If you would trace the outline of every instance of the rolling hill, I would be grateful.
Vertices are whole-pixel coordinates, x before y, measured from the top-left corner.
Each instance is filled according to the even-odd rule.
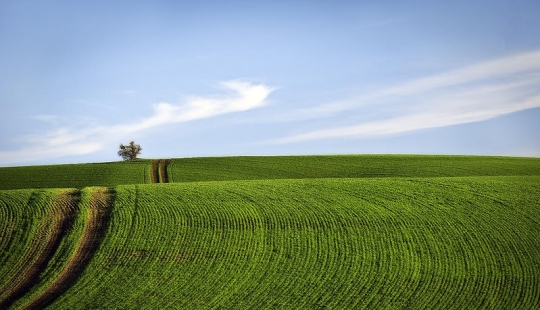
[[[49,306],[53,309],[94,308],[152,309],[161,308],[199,309],[221,308],[234,309],[296,309],[407,308],[532,309],[540,306],[540,159],[499,157],[372,155],[342,156],[240,157],[146,160],[129,163],[116,163],[0,168],[0,308],[29,309]]]
[[[89,164],[48,165],[42,166],[7,167],[0,168],[0,189],[51,188],[81,188],[89,186],[113,187],[118,185],[156,183],[160,182],[158,175],[164,166],[169,182],[186,182],[209,181],[282,179],[339,178],[408,177],[447,177],[470,176],[512,176],[540,175],[540,158],[495,157],[489,156],[437,156],[415,155],[341,155],[337,156],[259,156],[184,158],[165,160],[143,160]]]

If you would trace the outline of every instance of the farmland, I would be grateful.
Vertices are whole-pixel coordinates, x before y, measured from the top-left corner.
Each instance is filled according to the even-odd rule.
[[[118,185],[135,184],[164,183],[160,177],[165,176],[168,182],[182,182],[283,179],[336,178],[410,177],[431,177],[540,175],[540,160],[535,158],[490,157],[484,156],[429,156],[407,155],[344,155],[340,156],[257,156],[231,157],[186,158],[166,160],[140,160],[123,162],[15,167],[0,167],[0,189],[53,188],[83,188],[89,186],[113,187]]]
[[[47,165],[42,166],[8,167],[0,168],[0,189],[46,188],[82,188],[88,186],[113,186],[121,184],[128,184],[151,183],[150,168],[152,161],[148,160],[138,160],[131,162],[119,162],[109,163],[87,164]]]
[[[531,158],[417,156],[299,156],[295,157],[250,157],[175,159],[166,162],[110,163],[101,165],[138,167],[128,171],[125,184],[118,175],[106,184],[72,183],[69,189],[52,188],[60,180],[42,178],[40,189],[31,182],[25,187],[23,178],[17,181],[21,189],[0,191],[0,301],[17,309],[49,304],[52,309],[85,308],[170,308],[193,309],[218,308],[243,309],[264,308],[294,309],[355,308],[437,308],[532,309],[540,306],[540,160]],[[81,176],[79,180],[94,183],[99,177]],[[30,171],[36,167],[19,167],[9,170]],[[35,282],[23,282],[33,271]],[[61,171],[66,165],[47,167]],[[77,170],[74,164],[67,174]]]

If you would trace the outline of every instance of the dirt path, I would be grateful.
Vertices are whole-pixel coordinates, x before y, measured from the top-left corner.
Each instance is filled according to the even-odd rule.
[[[63,269],[56,278],[44,291],[25,306],[24,309],[41,309],[51,304],[57,298],[63,294],[74,282],[82,272],[90,261],[102,238],[106,230],[109,218],[109,214],[113,201],[114,192],[106,188],[93,188],[90,194],[90,208],[88,209],[87,220],[81,239],[73,255]]]
[[[151,165],[151,183],[159,183],[160,179],[159,174],[159,169],[160,161],[162,160],[157,159],[159,160],[154,160]]]
[[[17,272],[13,277],[0,291],[2,298],[0,301],[0,309],[4,309],[9,307],[17,300],[26,294],[32,288],[40,274],[44,271],[58,247],[63,236],[73,220],[80,198],[80,191],[76,190],[66,190],[58,195],[54,201],[49,214],[47,214],[39,229],[38,236],[34,241],[29,252],[25,256],[21,265],[25,267]]]
[[[167,169],[167,167],[170,161],[169,159],[162,159],[160,165],[160,171],[161,183],[168,183],[169,181]]]
[[[167,169],[167,167],[170,161],[169,159],[157,159],[152,162],[151,169],[151,182],[154,183],[168,183],[169,181]]]

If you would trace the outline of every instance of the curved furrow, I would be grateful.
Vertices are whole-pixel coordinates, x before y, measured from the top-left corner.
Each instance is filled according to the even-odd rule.
[[[220,210],[213,214],[218,218],[225,218],[224,224],[230,227],[215,227],[220,236],[217,240],[223,244],[225,249],[221,255],[221,259],[216,262],[214,270],[218,270],[215,276],[216,280],[222,279],[224,285],[214,287],[216,293],[211,299],[208,307],[218,306],[225,303],[234,292],[236,288],[249,274],[249,270],[252,266],[253,256],[256,253],[257,243],[252,234],[253,230],[245,226],[246,209],[253,211],[248,204],[242,206],[244,208],[239,208],[238,201],[228,192],[231,206],[226,204],[222,206],[223,201],[214,207]],[[231,274],[229,270],[232,267],[242,270],[242,274]]]
[[[165,205],[156,203],[157,198],[161,193],[166,194],[160,185],[153,194],[147,191],[148,187],[141,187],[139,193],[139,213],[140,221],[139,230],[133,237],[134,241],[128,247],[130,255],[130,262],[129,266],[138,266],[140,283],[134,283],[135,287],[133,290],[138,291],[138,296],[132,295],[134,300],[141,306],[149,303],[160,304],[155,299],[154,295],[160,286],[164,285],[168,279],[170,270],[175,262],[185,257],[178,251],[180,247],[175,247],[183,237],[173,226],[177,221],[179,210],[170,208]],[[164,231],[163,227],[171,227],[170,231]],[[141,296],[146,296],[146,300],[142,300]]]
[[[325,264],[321,266],[321,279],[318,288],[319,293],[315,296],[307,296],[312,300],[310,307],[322,307],[328,305],[336,295],[336,291],[340,291],[344,289],[345,281],[338,281],[339,278],[346,274],[349,266],[350,252],[350,248],[345,245],[347,239],[344,234],[343,222],[339,213],[334,208],[329,208],[330,215],[323,225],[323,229],[319,233],[321,243],[327,245],[324,247],[320,247]]]
[[[170,162],[170,159],[157,159],[152,161],[150,168],[150,179],[151,183],[168,183],[169,179],[168,166]]]
[[[295,206],[296,211],[292,214],[290,206],[284,201],[273,205],[264,206],[263,213],[271,211],[274,215],[266,216],[270,249],[272,256],[268,261],[260,278],[263,282],[242,294],[256,300],[264,301],[264,303],[252,305],[246,305],[246,307],[261,306],[283,306],[288,303],[280,296],[287,296],[288,292],[301,291],[306,292],[294,297],[298,304],[311,305],[321,303],[317,300],[323,297],[310,295],[326,284],[331,283],[335,273],[331,267],[335,267],[339,261],[336,248],[332,247],[329,230],[334,230],[333,218],[327,219],[322,219],[316,216],[319,207],[315,204],[306,204],[300,209]],[[267,279],[279,278],[281,282],[267,283]],[[264,298],[270,291],[273,298]],[[280,234],[287,238],[279,238]],[[275,213],[278,209],[282,212]],[[315,202],[319,198],[315,196]]]
[[[305,269],[301,266],[310,265],[315,267],[312,262],[318,258],[313,254],[316,250],[316,242],[313,237],[313,225],[309,214],[302,213],[303,208],[290,208],[288,199],[284,199],[278,204],[270,206],[265,210],[265,212],[270,224],[267,229],[271,229],[268,240],[272,254],[266,268],[271,269],[272,273],[265,275],[268,279],[264,279],[259,289],[266,297],[260,299],[266,303],[260,306],[269,307],[281,307],[285,306],[290,302],[287,298],[286,292],[291,292],[299,304],[303,301],[303,297],[295,286],[304,283],[307,287],[312,284],[309,278],[305,277],[303,273]],[[273,281],[267,281],[269,279],[276,279]]]
[[[109,228],[100,248],[80,279],[54,305],[60,308],[95,307],[208,309],[291,308],[466,308],[532,308],[538,304],[539,260],[538,238],[540,231],[534,209],[538,202],[518,199],[519,187],[509,190],[505,181],[477,195],[481,182],[474,179],[442,179],[344,179],[212,182],[130,186],[119,186]],[[507,192],[507,199],[497,196],[497,190]],[[449,188],[448,183],[464,189]]]
[[[316,270],[308,263],[305,269],[306,272],[305,277],[310,276],[313,290],[304,296],[305,303],[304,307],[324,307],[333,296],[330,294],[333,287],[337,285],[339,279],[343,279],[344,273],[341,273],[345,258],[342,255],[343,240],[339,241],[342,230],[337,224],[339,222],[334,211],[334,206],[330,204],[325,206],[317,203],[314,203],[307,206],[311,215],[314,220],[313,225],[316,253],[316,261],[313,262],[313,266],[317,266]],[[317,215],[324,209],[328,215],[323,217]],[[313,196],[315,200],[320,200],[322,197]],[[308,213],[308,210],[303,211]]]
[[[140,214],[138,191],[139,185],[132,185],[116,188],[114,205],[110,213],[110,218],[107,231],[101,242],[101,250],[96,252],[94,257],[79,278],[70,289],[69,293],[78,296],[75,303],[69,303],[69,294],[60,297],[53,305],[65,304],[67,308],[78,308],[81,302],[91,308],[107,307],[106,303],[97,301],[87,293],[91,292],[97,296],[104,296],[108,303],[114,300],[121,303],[126,302],[121,291],[130,286],[130,280],[133,275],[127,271],[131,260],[131,256],[138,252],[130,251],[131,245],[136,241],[134,237],[139,230]]]
[[[379,308],[385,304],[385,300],[389,298],[384,289],[396,283],[391,282],[397,273],[403,272],[404,268],[400,259],[401,243],[399,239],[400,235],[396,233],[396,229],[400,229],[395,220],[391,217],[381,222],[373,229],[377,232],[372,239],[373,240],[372,247],[369,251],[376,253],[374,264],[376,276],[371,282],[371,286],[367,287],[369,294],[363,302],[367,308]],[[391,273],[385,272],[389,269],[395,269],[396,273]]]
[[[238,225],[234,233],[242,237],[243,242],[237,244],[231,252],[238,254],[232,256],[231,263],[242,272],[240,272],[232,275],[228,285],[226,294],[220,294],[219,299],[216,299],[210,304],[221,307],[228,305],[233,305],[241,302],[238,297],[238,292],[243,292],[245,284],[253,281],[258,277],[257,273],[260,272],[261,264],[267,256],[265,237],[265,232],[263,228],[263,221],[255,201],[251,200],[243,195],[241,189],[235,187],[232,189],[226,189],[235,205],[234,209],[238,214],[242,214],[241,221],[236,222]]]
[[[514,230],[515,224],[503,221],[498,221],[499,224],[498,229],[493,231],[490,235],[478,234],[475,237],[483,244],[491,243],[491,246],[487,248],[484,257],[490,257],[491,261],[480,265],[484,274],[491,274],[490,282],[483,281],[484,291],[488,293],[484,298],[486,306],[492,308],[496,307],[513,308],[517,307],[522,302],[527,301],[527,296],[534,296],[535,290],[526,287],[529,283],[527,266],[530,266],[526,261],[536,258],[530,256],[527,248],[522,246],[517,243],[520,239],[520,235]],[[509,299],[498,297],[508,284],[512,285],[514,293]]]
[[[435,265],[442,266],[441,262],[446,258],[439,250],[437,243],[448,244],[447,236],[452,234],[449,230],[443,235],[438,236],[437,239],[431,238],[436,231],[435,227],[445,226],[445,223],[438,223],[416,216],[426,212],[431,212],[437,207],[406,192],[401,191],[399,187],[389,193],[387,204],[392,205],[397,212],[398,225],[396,229],[399,238],[400,250],[395,253],[402,265],[391,267],[398,270],[394,275],[400,275],[400,281],[387,280],[389,284],[383,295],[387,297],[385,301],[395,307],[409,307],[427,296],[432,296],[434,292],[443,287],[443,281],[452,277],[452,274],[444,274],[436,276],[430,274],[430,270],[444,270],[444,268],[436,268]],[[411,208],[421,210],[421,213],[412,212]],[[448,291],[457,286],[449,286]],[[409,189],[410,184],[405,183]]]
[[[2,289],[3,294],[0,303],[0,308],[5,308],[9,307],[18,299],[24,296],[32,287],[39,276],[45,269],[49,261],[53,256],[56,249],[60,243],[62,236],[69,226],[73,218],[73,214],[76,209],[79,200],[80,192],[77,190],[65,190],[58,193],[55,197],[50,210],[46,215],[38,230],[37,240],[34,241],[30,250],[22,261],[24,262],[24,268],[18,270]]]
[[[334,279],[331,279],[333,283],[338,283],[338,285],[329,287],[321,298],[321,304],[325,305],[329,308],[334,308],[340,306],[347,308],[353,308],[354,302],[359,288],[366,282],[362,278],[366,276],[364,268],[358,268],[366,262],[362,258],[362,246],[358,243],[362,241],[364,228],[357,221],[359,214],[355,213],[353,209],[348,207],[346,202],[343,199],[335,210],[337,214],[337,220],[340,224],[339,234],[334,240],[336,246],[339,250],[339,254],[335,262],[340,269],[334,273]]]
[[[433,266],[425,270],[431,270],[446,271],[435,276],[443,276],[446,280],[441,289],[441,294],[433,294],[427,287],[420,291],[417,297],[426,306],[451,303],[456,305],[481,307],[500,308],[514,307],[525,299],[513,296],[512,301],[501,299],[502,293],[498,290],[507,290],[508,284],[513,283],[512,279],[501,274],[501,269],[513,270],[518,279],[526,279],[525,273],[520,271],[519,261],[525,258],[526,246],[518,255],[509,255],[508,251],[514,240],[519,240],[519,233],[510,231],[515,225],[508,226],[509,222],[502,218],[499,214],[509,214],[497,208],[495,204],[478,204],[474,201],[486,201],[486,196],[480,192],[478,196],[470,190],[468,194],[454,188],[455,194],[451,200],[447,201],[442,205],[435,203],[434,206],[453,212],[446,217],[451,222],[441,223],[441,227],[446,227],[446,232],[437,234],[434,244],[446,245],[439,251],[441,257],[448,257],[443,265]],[[444,179],[434,182],[430,180],[430,187],[445,189]],[[458,208],[463,206],[469,206],[464,210],[458,212],[473,213],[475,216],[463,216],[463,214],[454,214]],[[465,182],[452,182],[466,188],[470,182],[466,179]],[[514,283],[513,285],[519,291],[522,283]],[[494,222],[499,229],[494,230]],[[466,277],[456,277],[456,275],[466,275]],[[424,202],[427,195],[422,195]],[[507,238],[514,235],[517,238]],[[505,245],[509,240],[510,244]],[[475,296],[471,301],[471,296]]]
[[[335,291],[338,296],[344,296],[351,307],[366,307],[371,304],[377,304],[383,293],[382,290],[389,284],[388,275],[382,272],[386,266],[396,264],[395,257],[393,253],[395,247],[399,245],[393,236],[388,234],[382,223],[390,224],[394,221],[386,215],[387,211],[384,205],[385,201],[380,197],[376,200],[367,199],[366,188],[359,189],[351,188],[346,183],[342,184],[329,182],[327,185],[337,193],[343,193],[346,201],[341,208],[346,210],[345,214],[350,216],[351,221],[348,235],[356,236],[352,241],[353,253],[358,253],[353,261],[363,268],[356,268],[356,278],[349,278],[349,288],[346,295],[339,291]],[[382,221],[375,222],[370,220],[371,216],[376,218],[383,214]],[[328,303],[335,303],[340,298],[335,298]],[[392,244],[382,250],[386,243]],[[330,283],[329,287],[333,287],[336,283]],[[392,252],[387,251],[389,247]]]
[[[175,283],[176,290],[170,292],[172,300],[176,300],[176,306],[181,295],[187,292],[197,292],[195,288],[206,273],[222,264],[220,260],[228,253],[209,249],[219,249],[223,240],[224,234],[207,234],[217,228],[229,228],[214,220],[213,216],[204,215],[217,206],[208,203],[208,212],[205,206],[200,206],[200,200],[195,198],[194,203],[199,205],[195,208],[172,208],[165,202],[180,199],[188,203],[191,199],[185,196],[198,195],[192,191],[185,194],[179,193],[162,203],[156,204],[157,196],[163,197],[167,194],[167,186],[154,187],[149,185],[140,191],[138,205],[140,221],[136,224],[138,228],[123,253],[132,253],[130,257],[117,259],[127,268],[137,267],[137,272],[130,271],[134,278],[121,287],[117,294],[128,300],[136,300],[139,306],[154,302],[165,305],[172,302],[161,298],[157,301],[152,298],[161,291],[159,284],[169,282],[169,277],[181,270],[182,276]],[[122,292],[127,290],[143,292],[147,298],[142,299]],[[213,296],[210,292],[199,296],[207,301]],[[155,191],[155,196],[146,196],[149,186]],[[118,203],[122,203],[123,189],[119,189],[119,198]],[[232,228],[240,225],[230,221]],[[178,233],[171,234],[172,229],[177,229]],[[159,273],[154,274],[154,270],[163,270]],[[185,229],[192,230],[186,234]],[[191,293],[190,298],[196,299]],[[116,266],[115,271],[122,266]],[[209,261],[213,266],[208,266]]]
[[[229,243],[228,230],[231,223],[230,214],[225,210],[221,210],[218,203],[219,195],[212,200],[206,203],[204,207],[203,221],[199,222],[201,234],[205,237],[196,240],[196,244],[201,243],[199,249],[192,249],[195,255],[195,259],[191,267],[204,266],[207,268],[193,268],[193,275],[197,278],[192,283],[193,287],[199,287],[199,294],[194,296],[199,300],[203,300],[206,304],[210,305],[224,288],[227,283],[227,281],[222,281],[224,269],[224,264],[229,258],[229,247],[235,247]],[[212,278],[215,282],[211,284],[200,280],[206,274],[212,274]],[[217,221],[217,217],[212,215],[220,210],[220,221]],[[229,278],[228,281],[233,280]]]
[[[109,210],[112,204],[112,193],[109,189],[103,188],[94,188],[89,191],[90,199],[86,224],[80,241],[76,249],[71,258],[62,270],[51,284],[35,298],[26,305],[23,309],[40,309],[50,304],[68,289],[81,273],[89,262],[98,246],[107,226]]]
[[[131,294],[124,297],[132,300],[133,305],[138,304],[142,305],[151,299],[151,295],[145,294],[148,300],[144,301],[141,294],[143,294],[155,284],[159,280],[155,263],[162,254],[164,248],[168,244],[161,240],[164,235],[154,232],[165,223],[172,220],[163,214],[164,210],[155,204],[156,197],[145,190],[146,186],[138,186],[136,193],[136,200],[137,217],[133,221],[134,230],[130,236],[129,242],[121,249],[119,261],[122,263],[119,273],[124,268],[129,271],[132,266],[137,266],[137,273],[133,275],[125,275],[126,280],[132,276],[140,281],[128,281],[132,287],[119,288],[119,294],[126,295],[125,291],[138,291],[137,295]],[[116,278],[116,286],[120,283]],[[155,216],[148,216],[153,213]],[[113,306],[112,301],[109,307]]]
[[[460,224],[462,229],[455,234],[466,236],[462,243],[472,243],[468,249],[468,259],[471,263],[467,272],[470,276],[462,281],[461,285],[468,288],[465,294],[457,294],[458,298],[448,299],[448,302],[460,302],[464,305],[470,304],[470,294],[476,294],[474,302],[483,307],[498,308],[515,308],[527,300],[527,296],[538,296],[538,292],[528,283],[532,279],[527,275],[536,273],[530,262],[537,260],[538,254],[538,249],[534,244],[534,238],[523,238],[525,234],[521,231],[521,227],[528,227],[538,232],[538,227],[533,220],[532,224],[517,225],[514,213],[522,213],[517,210],[511,213],[506,210],[517,209],[510,204],[499,200],[492,200],[491,196],[479,190],[471,190],[476,181],[472,179],[461,182],[451,182],[452,189],[457,193],[455,207],[466,205],[470,206],[464,212],[472,212],[474,216],[464,217],[464,221]],[[510,295],[501,293],[507,290],[509,286],[516,292]],[[441,180],[442,186],[448,186],[447,181]],[[512,221],[505,217],[512,213]],[[485,204],[476,204],[475,201],[483,201]],[[475,228],[474,232],[471,228]]]
[[[448,236],[454,235],[457,231],[440,230],[441,224],[437,222],[431,223],[429,225],[428,233],[422,234],[415,234],[416,242],[414,243],[426,245],[421,249],[422,257],[428,259],[427,263],[423,263],[421,266],[419,284],[414,289],[409,292],[403,305],[407,308],[418,304],[418,300],[426,299],[426,303],[435,308],[443,307],[447,304],[442,296],[447,292],[452,291],[452,296],[461,294],[463,289],[463,281],[456,278],[455,271],[450,268],[445,267],[447,263],[443,258],[449,257],[448,252],[451,251],[437,246],[440,241],[448,246],[452,244],[452,248],[456,248],[453,238],[448,238]]]
[[[209,304],[209,308],[216,307],[223,307],[227,305],[236,305],[241,302],[237,297],[245,284],[253,280],[254,277],[264,253],[264,232],[262,229],[262,221],[255,202],[238,193],[237,187],[225,187],[224,191],[234,205],[230,206],[225,205],[215,206],[233,214],[232,222],[231,233],[241,234],[235,238],[237,242],[231,243],[227,243],[226,248],[228,248],[231,255],[228,261],[225,261],[221,268],[228,268],[228,263],[243,272],[234,275],[225,281],[226,285],[215,289],[220,292],[215,296]]]
[[[35,229],[33,224],[34,218],[31,211],[35,211],[36,217],[40,217],[47,211],[42,205],[41,207],[30,203],[36,195],[35,191],[29,190],[21,190],[17,191],[4,191],[0,197],[0,225],[2,229],[0,241],[0,296],[2,296],[3,288],[5,284],[25,263],[22,258],[25,256],[25,250],[30,250],[26,247],[21,245],[27,245],[32,239],[32,233]],[[50,205],[46,203],[46,208]]]
[[[160,183],[160,177],[159,168],[161,160],[157,159],[152,161],[150,171],[150,177],[151,183]]]
[[[474,250],[474,248],[480,248],[478,244],[470,244],[471,240],[475,240],[473,236],[468,236],[468,232],[464,229],[468,225],[459,225],[460,229],[456,229],[456,223],[454,219],[450,218],[450,222],[442,222],[437,224],[445,228],[445,232],[437,236],[436,242],[428,242],[427,236],[429,236],[435,231],[431,228],[434,224],[421,219],[416,219],[412,218],[414,224],[423,229],[414,229],[415,234],[411,235],[415,249],[422,258],[422,263],[420,271],[422,272],[421,285],[416,287],[412,296],[408,290],[396,290],[396,296],[408,305],[412,302],[417,305],[432,306],[436,304],[445,298],[444,296],[456,296],[463,292],[462,289],[466,287],[464,281],[460,280],[456,283],[447,283],[455,277],[451,269],[458,267],[456,263],[462,262],[463,266],[461,271],[471,274],[476,274],[471,272],[472,268],[477,265],[477,256],[469,256]],[[438,206],[418,197],[405,193],[399,192],[409,201],[409,205],[431,212],[438,212]],[[450,245],[453,243],[447,236],[453,236],[453,239],[458,241],[454,247],[458,251],[451,253],[447,250],[437,251],[441,245]],[[431,263],[435,261],[445,261],[441,268],[436,268]],[[433,270],[438,270],[439,274],[429,274]],[[431,257],[430,253],[438,253],[436,257]],[[456,252],[460,254],[451,258]],[[459,237],[465,233],[465,238]],[[444,292],[443,294],[437,294],[437,292]],[[455,272],[459,275],[463,272]],[[409,183],[409,187],[414,185]],[[431,248],[431,251],[425,249]],[[452,303],[457,304],[455,300]]]
[[[16,199],[13,201],[4,195],[0,200],[0,266],[6,266],[6,261],[9,257],[7,254],[12,246],[17,235],[17,227],[16,225],[18,221],[20,216],[17,212],[19,208],[17,208],[21,200]]]
[[[352,260],[349,264],[351,271],[341,276],[347,279],[343,282],[348,282],[347,288],[342,291],[334,290],[339,297],[335,297],[329,300],[329,304],[339,305],[348,308],[357,308],[366,307],[367,302],[369,302],[370,289],[375,286],[377,281],[381,277],[380,268],[380,261],[381,257],[379,251],[382,244],[378,242],[379,230],[369,219],[373,211],[370,207],[370,203],[362,197],[356,197],[359,193],[347,193],[345,201],[340,209],[349,223],[345,235],[350,237],[350,241],[349,245],[351,248]]]
[[[316,291],[321,277],[321,273],[325,273],[324,267],[327,263],[325,255],[327,251],[325,242],[323,242],[321,235],[322,222],[325,220],[321,217],[317,217],[311,210],[312,205],[308,202],[302,204],[295,210],[293,226],[296,231],[296,235],[292,242],[292,247],[285,247],[285,253],[289,248],[291,253],[287,263],[281,266],[283,274],[280,282],[276,283],[278,295],[287,296],[287,292],[298,292],[294,297],[297,301],[299,307],[307,307],[307,303],[310,302],[310,296],[304,290]],[[289,277],[292,273],[295,277]],[[294,255],[297,253],[301,255]]]
[[[261,200],[262,203],[257,203],[258,211],[261,218],[261,229],[265,232],[264,237],[260,248],[262,252],[257,254],[259,258],[255,267],[258,267],[251,278],[251,284],[242,288],[239,296],[235,296],[234,302],[227,307],[230,308],[234,305],[245,308],[257,306],[267,306],[274,303],[270,298],[266,298],[266,304],[258,304],[254,305],[249,303],[249,299],[245,296],[253,296],[253,300],[265,300],[262,296],[266,296],[270,293],[277,293],[275,290],[279,287],[279,283],[272,283],[271,288],[267,287],[269,279],[275,278],[279,270],[279,266],[285,266],[292,255],[287,251],[292,247],[282,247],[281,244],[290,242],[292,239],[288,238],[283,241],[276,232],[278,229],[290,229],[290,221],[277,221],[280,217],[276,214],[277,208],[273,205],[266,204]],[[239,189],[239,195],[246,195],[245,190]],[[254,199],[248,195],[248,199]]]
[[[419,286],[419,276],[423,258],[426,265],[425,257],[421,257],[421,253],[418,245],[413,245],[414,235],[414,230],[407,228],[414,225],[412,221],[401,221],[394,227],[389,228],[394,231],[388,233],[388,235],[398,233],[394,238],[396,239],[389,265],[386,269],[395,269],[396,271],[391,273],[385,280],[380,292],[381,299],[378,301],[381,305],[388,304],[394,307],[400,306],[405,302],[406,298],[410,291],[414,291]]]
[[[169,181],[168,170],[168,166],[170,162],[170,159],[163,159],[160,161],[159,170],[160,182],[163,183],[168,183]]]

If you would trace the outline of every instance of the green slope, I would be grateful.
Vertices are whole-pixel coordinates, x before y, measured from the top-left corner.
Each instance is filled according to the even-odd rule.
[[[108,221],[108,200],[111,195],[109,190],[102,188],[86,188],[81,191],[74,189],[5,190],[0,192],[0,309],[26,307],[30,305],[29,309],[42,308],[50,302],[51,298],[63,294],[79,276],[93,256],[101,238],[101,234],[105,232]]]
[[[135,160],[137,161],[118,162],[89,164],[77,164],[55,165],[35,166],[13,167],[6,167],[0,168],[0,189],[46,188],[81,188],[89,186],[114,186],[122,184],[128,184],[151,183],[150,172],[152,160]]]
[[[171,308],[190,309],[248,309],[399,308],[538,309],[540,303],[540,159],[526,158],[451,156],[350,156],[243,157],[174,159],[166,166],[149,160],[131,163],[0,168],[1,183],[5,188],[7,170],[15,187],[49,187],[58,184],[78,184],[79,189],[40,189],[0,190],[0,308],[11,305],[16,309],[52,302],[50,309],[96,308],[149,309]],[[167,184],[143,184],[160,179],[176,182]],[[101,187],[85,187],[90,183],[114,186],[114,190]]]
[[[196,181],[273,179],[324,178],[353,178],[376,177],[427,177],[460,176],[540,175],[540,158],[491,157],[481,156],[437,156],[415,155],[335,155],[333,156],[283,156],[197,158],[173,159],[169,165],[169,179],[173,182]]]
[[[454,308],[531,309],[540,306],[540,177],[467,177],[469,178],[353,179],[243,181],[129,186],[119,186],[108,233],[100,249],[77,283],[52,306],[60,308],[170,308],[193,309],[220,308],[242,309],[267,308],[306,309],[321,308]]]
[[[232,180],[316,178],[402,177],[473,176],[540,175],[540,158],[489,157],[481,156],[428,156],[406,155],[336,155],[331,156],[221,157],[171,159],[166,168],[169,182],[215,181]],[[159,168],[151,164],[158,161],[146,160],[139,160],[132,162],[118,162],[95,164],[54,165],[46,166],[8,167],[0,168],[0,189],[45,188],[82,188],[88,186],[113,186],[125,184],[134,184],[151,183],[163,173],[151,170]]]

